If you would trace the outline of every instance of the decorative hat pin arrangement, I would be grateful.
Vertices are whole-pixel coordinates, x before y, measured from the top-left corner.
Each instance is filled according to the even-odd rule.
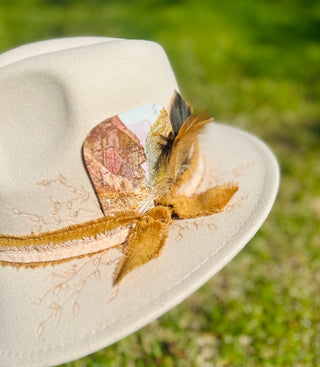
[[[3,123],[0,148],[3,153],[0,162],[4,174],[0,186],[1,207],[0,264],[0,365],[49,366],[75,359],[111,344],[148,323],[181,301],[208,280],[237,254],[257,231],[269,213],[277,192],[279,177],[278,165],[272,153],[260,140],[244,132],[194,114],[191,106],[181,97],[165,53],[157,44],[145,41],[131,41],[100,38],[75,38],[48,41],[27,45],[0,55],[0,118]]]

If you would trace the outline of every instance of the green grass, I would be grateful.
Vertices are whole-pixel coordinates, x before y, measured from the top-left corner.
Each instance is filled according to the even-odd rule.
[[[255,237],[239,255],[210,281],[180,305],[138,332],[101,351],[72,363],[68,363],[64,367],[141,366],[248,366],[316,366],[320,364],[320,155],[320,1],[284,0],[224,0],[157,1],[49,0],[0,0],[0,51],[40,39],[78,35],[97,35],[149,39],[161,43],[166,50],[184,95],[194,105],[195,109],[208,111],[219,120],[248,130],[265,140],[278,156],[282,171],[282,182],[276,203],[267,221]]]

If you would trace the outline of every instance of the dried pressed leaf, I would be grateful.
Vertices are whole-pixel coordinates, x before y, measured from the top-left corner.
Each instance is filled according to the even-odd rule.
[[[31,301],[32,304],[36,305],[40,305],[42,301],[42,299],[43,298],[40,297],[36,298],[37,299]]]
[[[42,323],[40,323],[37,328],[37,331],[36,332],[38,337],[42,335],[41,334],[43,333],[44,328],[44,324]]]
[[[62,307],[58,304],[54,302],[53,302],[46,307],[49,309],[51,309],[56,311],[57,310],[61,308]]]
[[[94,273],[94,277],[96,280],[100,279],[101,274],[100,270],[96,270]]]
[[[58,296],[62,289],[61,285],[59,284],[55,286],[54,286],[52,290],[54,296]]]
[[[78,316],[80,308],[80,307],[78,302],[74,302],[73,306],[72,307],[72,312],[74,316]]]

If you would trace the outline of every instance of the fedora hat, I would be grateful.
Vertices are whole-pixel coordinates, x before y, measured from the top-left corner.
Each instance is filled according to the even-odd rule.
[[[191,106],[180,96],[177,82],[165,53],[158,44],[148,41],[82,37],[45,41],[23,46],[0,55],[0,165],[2,172],[0,179],[0,366],[50,366],[76,359],[113,343],[150,322],[180,302],[208,280],[234,257],[254,235],[267,217],[275,198],[279,181],[277,161],[267,146],[257,138],[243,131],[194,114]]]

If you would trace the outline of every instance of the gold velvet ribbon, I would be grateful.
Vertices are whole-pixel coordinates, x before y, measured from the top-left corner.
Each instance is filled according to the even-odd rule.
[[[101,233],[121,227],[130,225],[131,229],[123,250],[123,255],[115,271],[114,284],[118,284],[129,272],[138,267],[159,256],[163,247],[166,242],[170,225],[175,217],[182,219],[208,215],[219,212],[223,210],[238,188],[236,185],[228,184],[212,188],[204,192],[190,197],[174,194],[176,190],[172,188],[169,192],[156,202],[156,206],[144,214],[140,214],[132,211],[122,213],[116,217],[110,216],[104,217],[78,225],[69,226],[56,231],[42,233],[38,235],[20,236],[0,235],[0,252],[2,247],[14,247],[53,244],[58,244],[64,242],[87,237],[91,237]],[[6,265],[25,266],[42,266],[48,264],[43,262],[29,264],[21,263],[6,263]],[[71,260],[72,258],[64,260]]]
[[[192,176],[198,163],[199,149],[197,137],[212,119],[203,119],[200,115],[193,116],[191,107],[183,100],[179,94],[175,92],[171,105],[170,119],[173,128],[172,139],[165,136],[164,153],[159,160],[154,187],[155,206],[143,214],[133,210],[119,213],[115,216],[107,216],[81,224],[69,226],[55,231],[42,233],[38,235],[20,236],[0,235],[0,253],[2,248],[29,246],[45,246],[49,244],[55,246],[70,241],[94,237],[106,232],[115,230],[120,227],[129,227],[130,231],[123,249],[123,255],[115,271],[114,284],[118,283],[132,270],[159,256],[168,236],[169,227],[174,217],[181,219],[209,215],[222,211],[238,189],[238,185],[230,184],[213,187],[202,193],[189,196],[179,194],[179,190]],[[75,256],[60,260],[34,263],[1,262],[5,265],[26,266],[42,266],[49,263],[54,264],[81,256]]]
[[[172,222],[172,217],[175,216],[179,218],[192,218],[200,216],[213,214],[223,210],[238,188],[236,185],[222,185],[208,190],[203,193],[189,197],[183,195],[170,198],[166,197],[159,201],[156,206],[143,215],[142,217],[136,220],[135,226],[131,231],[126,245],[124,249],[124,254],[116,270],[114,281],[115,284],[119,283],[129,272],[138,267],[159,256],[168,236],[169,227]]]

